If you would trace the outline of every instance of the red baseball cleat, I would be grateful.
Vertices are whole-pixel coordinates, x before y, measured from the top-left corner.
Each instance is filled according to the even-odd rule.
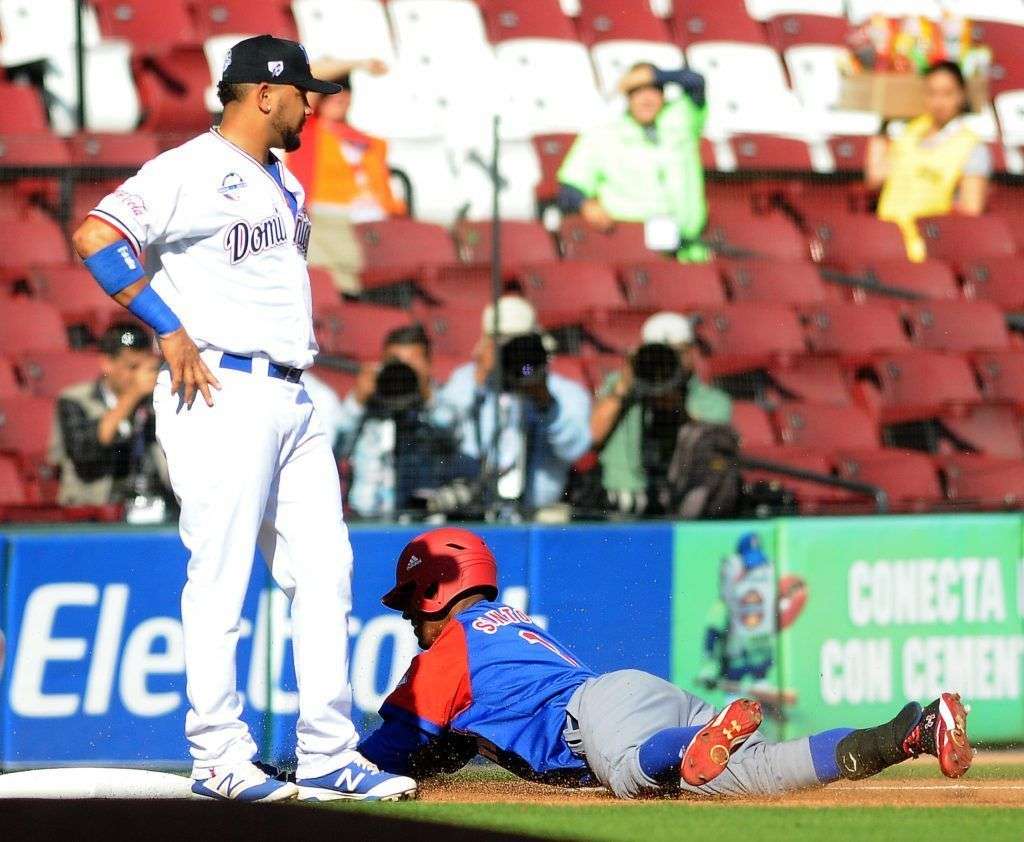
[[[973,760],[973,750],[968,737],[966,723],[968,711],[962,702],[959,694],[946,692],[925,708],[919,721],[904,740],[903,749],[912,758],[924,753],[937,757],[941,771],[947,778],[961,778],[969,769]]]
[[[757,702],[747,699],[739,699],[731,703],[694,737],[683,755],[680,770],[682,781],[692,786],[702,786],[717,777],[726,767],[730,757],[760,726],[762,719],[761,705]]]

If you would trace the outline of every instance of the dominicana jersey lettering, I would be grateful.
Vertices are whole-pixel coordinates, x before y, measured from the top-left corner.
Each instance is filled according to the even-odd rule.
[[[461,612],[448,623],[431,648],[418,655],[399,684],[380,708],[383,724],[363,741],[358,750],[384,770],[403,774],[412,770],[413,758],[454,743],[463,746],[463,753],[453,770],[478,753],[523,777],[566,785],[587,783],[589,775],[585,762],[571,753],[562,736],[566,723],[566,706],[575,690],[594,674],[520,610],[497,602],[480,601]]]
[[[91,215],[119,229],[138,254],[144,254],[147,273],[154,288],[173,310],[198,346],[246,355],[264,354],[279,364],[302,368],[310,366],[317,350],[313,332],[310,290],[305,257],[311,231],[302,186],[280,161],[264,165],[212,130],[156,157],[99,203]]]

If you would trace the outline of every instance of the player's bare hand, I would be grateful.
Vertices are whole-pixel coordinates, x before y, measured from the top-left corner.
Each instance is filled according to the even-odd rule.
[[[361,64],[361,68],[372,75],[377,76],[383,75],[387,73],[389,69],[387,64],[382,60],[375,58],[365,59]]]
[[[655,76],[653,68],[647,64],[641,64],[626,73],[619,82],[618,88],[621,93],[626,94],[635,89],[641,87],[654,84],[655,80]]]
[[[609,232],[614,226],[614,221],[597,199],[588,199],[582,205],[580,209],[581,214],[586,222],[592,227],[601,232]]]
[[[160,346],[171,373],[171,386],[172,394],[177,394],[183,390],[183,395],[186,405],[191,408],[197,393],[201,393],[207,405],[213,407],[211,387],[219,390],[221,386],[200,356],[198,348],[182,327],[172,333],[160,337]]]

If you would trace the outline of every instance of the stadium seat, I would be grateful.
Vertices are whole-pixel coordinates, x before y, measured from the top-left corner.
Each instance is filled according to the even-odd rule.
[[[409,314],[401,310],[369,303],[347,301],[334,307],[322,309],[319,315],[317,335],[319,343],[325,352],[364,360],[377,359],[381,352],[383,340],[390,331],[413,323]]]
[[[794,90],[803,106],[819,112],[823,128],[829,135],[870,135],[876,133],[880,126],[880,117],[873,112],[840,110],[842,80],[839,62],[848,54],[845,46],[814,44],[790,46],[783,52],[784,59]]]
[[[565,354],[554,354],[549,357],[549,368],[551,372],[573,381],[589,390],[589,379],[581,358],[576,356]]]
[[[135,78],[142,109],[141,130],[156,133],[198,133],[211,127],[211,119],[207,106],[206,95],[211,83],[211,76],[204,51],[200,45],[181,45],[157,56],[136,56],[134,63]]]
[[[1003,314],[993,303],[980,301],[969,302],[959,301],[933,301],[907,305],[904,309],[913,344],[924,349],[957,352],[985,350],[1001,350],[1009,347],[1009,336]]]
[[[361,276],[364,287],[380,286],[395,281],[412,280],[433,268],[458,262],[452,239],[442,226],[409,219],[395,218],[389,220],[356,224],[356,234],[364,252],[365,267]]]
[[[117,41],[105,41],[88,49],[85,54],[85,71],[86,129],[95,132],[129,132],[135,130],[140,118],[140,102],[132,72],[132,49],[128,43]],[[78,129],[78,88],[76,55],[73,48],[67,46],[53,52],[47,61],[43,82],[48,98],[51,127],[60,135],[70,135]]]
[[[1016,350],[984,352],[973,355],[973,360],[981,385],[981,392],[986,401],[1008,403],[1024,408],[1024,352]]]
[[[843,18],[845,14],[844,0],[746,0],[746,8],[751,17],[759,21],[765,22],[784,15],[816,15]]]
[[[347,0],[343,4],[333,0],[292,0],[292,10],[301,40],[312,60],[335,58],[350,60],[379,58],[390,64],[395,61],[396,54],[385,9],[380,0]]]
[[[836,16],[816,13],[786,13],[776,15],[765,21],[765,25],[769,41],[780,53],[784,53],[788,48],[799,45],[828,45],[843,46],[850,30],[848,23],[841,12]]]
[[[0,228],[0,268],[9,267],[64,265],[68,263],[69,255],[64,235],[57,223],[44,216],[38,215],[28,219],[9,222]]]
[[[836,302],[827,302],[803,310],[808,343],[815,353],[837,355],[852,362],[863,361],[875,353],[909,350],[910,344],[899,319],[895,312],[884,304],[874,303],[855,304]]]
[[[579,216],[567,216],[562,221],[559,236],[564,256],[568,260],[598,261],[620,266],[633,262],[644,262],[659,258],[658,253],[650,251],[646,246],[644,225],[640,223],[619,222],[609,233],[603,233],[594,229]]]
[[[842,406],[801,402],[782,404],[773,411],[773,418],[783,444],[807,450],[832,451],[841,449],[852,450],[877,450],[880,445],[878,431],[870,415],[860,408],[852,405]]]
[[[457,303],[450,306],[445,306],[432,309],[420,320],[431,339],[433,356],[457,358],[467,362],[481,335],[481,308],[474,306],[464,306]]]
[[[723,257],[756,257],[797,261],[808,259],[808,248],[804,239],[789,220],[780,213],[760,215],[748,214],[736,215],[723,213],[724,208],[712,206],[709,210],[709,218],[704,237],[711,245],[713,250]]]
[[[726,261],[723,274],[735,301],[760,301],[794,305],[812,305],[826,301],[827,293],[815,266],[805,261],[777,260],[751,260],[747,261]]]
[[[387,157],[390,169],[400,171],[408,177],[412,190],[412,216],[421,221],[450,225],[459,212],[461,202],[460,189],[453,168],[448,148],[442,136],[426,138],[402,138],[389,140]],[[359,125],[367,125],[361,121]]]
[[[298,36],[294,21],[289,13],[287,0],[190,0],[194,10],[196,24],[200,34],[204,37],[250,32],[263,33],[295,41]]]
[[[824,357],[807,357],[795,359],[788,364],[770,367],[767,372],[771,385],[768,396],[774,399],[793,401],[808,401],[813,403],[845,406],[851,404],[851,398],[843,370],[837,360]]]
[[[13,168],[35,166],[64,166],[69,163],[67,149],[61,138],[54,134],[34,134],[0,135],[0,166]],[[19,190],[35,193],[48,193],[48,180],[29,179],[19,183]],[[56,195],[57,189],[55,183],[52,192]]]
[[[5,100],[5,108],[0,110],[0,134],[36,134],[49,132],[46,114],[38,89],[28,84],[15,84],[1,83],[0,90]]]
[[[542,203],[552,202],[557,198],[558,188],[557,174],[567,153],[575,140],[576,135],[569,133],[536,135],[531,139],[541,168],[541,179],[536,188],[537,200]]]
[[[624,75],[636,64],[643,61],[651,63],[658,67],[670,70],[684,66],[684,56],[679,47],[674,44],[656,41],[634,40],[616,41],[602,41],[594,45],[590,51],[596,71],[600,88],[605,97],[618,95],[618,84]],[[675,86],[669,86],[666,90],[666,96],[670,98],[676,95]]]
[[[423,300],[418,299],[411,302],[414,315],[428,312],[436,305],[475,309],[479,313],[493,300],[493,290],[489,267],[484,265],[455,265],[441,268],[439,271],[417,281],[417,288]]]
[[[503,220],[500,225],[501,266],[504,274],[511,276],[528,264],[555,261],[558,257],[552,236],[537,222]],[[489,266],[491,261],[492,239],[492,221],[465,222],[455,228],[455,234],[460,257],[468,263],[479,266]]]
[[[849,268],[880,260],[906,260],[906,249],[901,232],[894,223],[882,221],[871,215],[831,214],[826,216],[808,219],[807,225],[811,240],[811,254],[816,261],[838,268]]]
[[[580,0],[580,13],[576,20],[577,28],[580,38],[585,44],[592,45],[607,41],[620,41],[625,40],[658,42],[669,41],[668,29],[664,21],[653,14],[649,5],[645,3],[625,5],[619,0]]]
[[[0,44],[0,64],[6,67],[15,67],[49,59],[55,49],[60,49],[77,42],[76,9],[79,0],[0,0],[0,30],[3,34],[3,40]],[[81,4],[83,13],[83,43],[86,48],[92,47],[101,40],[94,9],[89,4]]]
[[[139,167],[144,163],[159,154],[160,150],[155,136],[143,133],[120,134],[110,133],[85,133],[72,136],[68,140],[71,162],[77,166],[112,166]]]
[[[832,155],[835,171],[863,171],[865,166],[868,138],[863,135],[838,135],[827,138],[826,142]]]
[[[711,353],[705,361],[709,375],[720,375],[752,370],[774,364],[805,352],[803,335],[796,317],[788,307],[780,304],[744,302],[721,307],[702,310],[697,328],[698,335]]]
[[[29,499],[26,488],[19,471],[17,462],[9,456],[0,456],[0,505],[19,505],[27,503]]]
[[[543,38],[575,40],[576,34],[571,22],[564,14],[557,0],[478,0],[485,22],[489,40],[495,44],[512,39]]]
[[[810,149],[805,141],[798,139],[766,134],[739,133],[729,136],[728,141],[732,148],[738,169],[765,170],[779,169],[784,170],[813,170]]]
[[[5,107],[0,110],[0,165],[12,167],[23,166],[58,166],[67,164],[69,159],[66,148],[60,139],[51,134],[40,91],[31,85],[0,83],[0,94],[5,102]]]
[[[648,312],[664,310],[687,312],[706,307],[717,307],[726,303],[722,284],[717,270],[713,264],[707,263],[684,264],[673,260],[662,259],[643,262],[632,262],[620,271],[626,299],[633,310]]]
[[[896,511],[919,511],[935,505],[945,499],[934,462],[928,455],[914,452],[884,449],[874,452],[839,453],[834,459],[839,477],[880,487],[886,492],[891,506]]]
[[[844,490],[808,480],[796,479],[771,471],[744,469],[742,473],[745,483],[767,482],[790,491],[797,501],[801,512],[809,514],[820,511],[822,506],[831,506],[838,504],[850,505],[850,501],[861,499]],[[792,468],[829,476],[835,475],[830,459],[826,455],[816,452],[803,451],[797,448],[781,446],[768,447],[758,447],[745,450],[744,455],[780,464]]]
[[[45,302],[19,296],[0,301],[0,354],[12,359],[18,359],[23,353],[43,351],[63,351],[69,349],[64,326],[55,307]]]
[[[1002,218],[994,214],[973,217],[950,215],[918,219],[918,228],[924,240],[930,257],[954,262],[985,257],[1012,255],[1016,251],[1010,229]]]
[[[40,397],[55,398],[67,387],[81,382],[94,381],[100,376],[103,356],[98,353],[83,351],[42,351],[20,354],[19,359],[19,368],[23,380],[31,393]]]
[[[870,18],[872,14],[882,13],[891,18],[900,18],[910,16],[923,16],[938,21],[942,16],[942,10],[939,0],[847,0],[846,13],[852,23],[859,24]]]
[[[0,401],[0,452],[17,458],[23,477],[37,476],[45,462],[54,420],[54,403],[52,399],[25,395]]]
[[[878,414],[881,421],[887,424],[933,418],[955,407],[971,405],[979,402],[980,396],[973,372],[965,360],[957,356],[927,351],[912,351],[898,354],[883,354],[875,358],[870,365],[873,383],[863,381],[858,384],[860,393]]]
[[[314,317],[323,310],[332,308],[341,304],[341,296],[328,270],[322,267],[314,266],[309,266],[308,271],[310,284],[311,300]]]
[[[1024,462],[1004,460],[966,454],[961,454],[955,457],[944,457],[941,461],[946,480],[947,498],[960,506],[973,503],[984,508],[1010,506],[1018,506],[1020,500],[1024,499]]]
[[[990,211],[1002,217],[1010,230],[1018,252],[1024,255],[1024,204],[1019,187],[1006,187],[997,184],[991,186],[988,195],[988,207]],[[1021,145],[1024,150],[1024,134],[1022,134]]]
[[[473,53],[488,47],[485,25],[479,7],[470,0],[447,0],[443,3],[438,3],[434,0],[388,0],[387,9],[399,54],[404,57],[413,49],[426,48],[438,53],[438,45],[445,43],[458,43],[459,48],[455,53],[463,58],[468,50]]]
[[[541,170],[531,142],[526,139],[504,139],[501,148],[499,170],[503,182],[500,192],[500,211],[503,218],[526,221],[537,219],[536,188],[541,178]],[[468,147],[462,150],[462,156],[455,155],[457,195],[461,212],[471,220],[490,219],[493,215],[493,186],[489,173],[480,163],[491,154],[483,152],[481,148]]]
[[[47,266],[29,274],[29,284],[36,296],[53,306],[58,312],[65,326],[84,325],[96,337],[114,321],[134,321],[133,317],[124,308],[105,293],[83,266]]]
[[[912,292],[929,299],[946,300],[958,300],[960,295],[954,274],[946,263],[930,258],[917,264],[905,259],[872,261],[866,265],[855,269],[854,274],[867,276],[884,285]],[[873,301],[899,303],[905,303],[905,300],[879,294],[872,294],[864,290],[854,290],[855,299],[866,297]]]
[[[1024,309],[1024,256],[1003,256],[964,261],[959,267],[964,283],[965,296],[991,302],[1005,309]]]
[[[321,365],[316,365],[307,371],[313,375],[333,390],[340,399],[344,400],[354,387],[357,379],[357,373]]]
[[[1007,91],[1024,89],[1024,57],[1021,53],[1021,45],[1024,41],[1024,21],[1019,20],[1015,23],[1002,21],[986,20],[975,5],[969,15],[972,25],[973,37],[992,50],[992,64],[989,70],[989,95],[997,97]]]
[[[749,16],[742,0],[688,0],[675,3],[671,23],[675,40],[682,46],[709,41],[720,41],[764,43],[764,33],[762,27]]]
[[[624,364],[624,358],[617,354],[589,354],[581,358],[590,388],[593,393],[599,394],[608,376],[614,372],[619,372]]]
[[[755,403],[750,401],[733,401],[730,424],[739,436],[741,449],[746,450],[752,448],[765,447],[774,448],[777,444],[771,420],[768,414],[759,406]]]
[[[641,344],[641,334],[642,326],[649,316],[647,312],[615,312],[610,319],[606,313],[600,313],[586,319],[584,323],[584,334],[602,353],[612,355],[622,355],[630,353]]]
[[[0,357],[0,399],[17,396],[24,393],[21,385],[17,378],[16,370],[14,364],[8,359],[4,357]]]
[[[156,4],[148,0],[93,0],[101,33],[107,38],[123,39],[129,42],[138,53],[162,50],[177,45],[198,43],[198,38],[189,15],[184,0],[169,0]]]
[[[553,262],[529,267],[519,274],[519,283],[524,295],[536,308],[538,319],[545,328],[551,329],[565,325],[582,324],[588,316],[624,309],[626,305],[612,268],[606,264],[581,261]]]
[[[941,416],[940,420],[949,432],[953,434],[959,441],[984,455],[1014,459],[1024,459],[1024,424],[1017,408],[1008,406],[982,405],[971,408],[967,413],[954,413]]]

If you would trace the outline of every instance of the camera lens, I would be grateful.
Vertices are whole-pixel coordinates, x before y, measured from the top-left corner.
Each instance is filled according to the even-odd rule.
[[[678,353],[668,345],[660,343],[646,343],[638,349],[632,361],[635,384],[635,390],[640,397],[658,397],[680,387],[685,379]]]

